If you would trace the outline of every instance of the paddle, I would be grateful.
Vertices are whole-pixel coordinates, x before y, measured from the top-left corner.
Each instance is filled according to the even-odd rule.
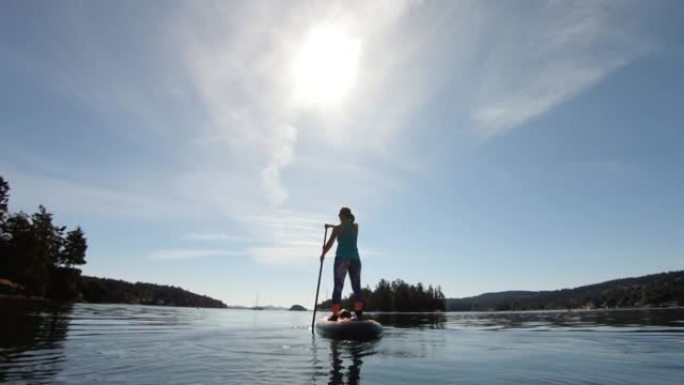
[[[323,260],[321,257],[320,264],[318,278],[316,293],[314,305],[313,310],[312,325],[311,323],[312,336],[314,333],[314,327],[316,316],[317,305],[319,293],[321,277],[323,264]],[[326,224],[325,229],[323,243],[323,248],[325,248],[325,242],[326,244],[328,226]]]

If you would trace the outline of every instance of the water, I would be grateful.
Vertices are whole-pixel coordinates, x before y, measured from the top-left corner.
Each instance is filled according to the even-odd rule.
[[[61,306],[25,302],[0,304],[0,382],[14,384],[431,384],[681,384],[684,377],[684,309],[654,310],[499,313],[379,314],[375,317],[386,326],[384,338],[370,342],[338,342],[310,336],[311,312],[261,311],[80,304]]]

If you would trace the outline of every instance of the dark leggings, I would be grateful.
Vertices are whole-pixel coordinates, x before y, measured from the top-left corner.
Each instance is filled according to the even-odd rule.
[[[340,304],[341,302],[342,292],[347,272],[349,273],[355,301],[360,302],[363,300],[360,282],[361,268],[361,262],[359,261],[336,260],[334,267],[334,289],[332,299],[333,304]]]

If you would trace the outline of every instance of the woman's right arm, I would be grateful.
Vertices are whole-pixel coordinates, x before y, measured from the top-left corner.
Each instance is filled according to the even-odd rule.
[[[332,246],[337,237],[337,227],[333,225],[331,225],[333,228],[332,234],[323,248],[322,253],[320,258],[322,262],[323,258],[324,260],[325,255],[329,250]],[[327,223],[326,226],[328,226]]]

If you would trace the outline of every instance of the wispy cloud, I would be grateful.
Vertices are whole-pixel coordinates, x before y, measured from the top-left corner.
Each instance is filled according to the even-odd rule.
[[[241,254],[239,252],[213,249],[164,249],[154,251],[148,254],[146,258],[153,260],[180,260],[200,258],[220,256],[236,256]]]
[[[271,265],[296,265],[305,264],[320,254],[322,244],[323,226],[324,221],[322,217],[309,214],[295,213],[284,210],[279,210],[265,215],[260,215],[246,218],[245,223],[252,229],[257,245],[261,243],[266,246],[258,246],[250,247],[246,250],[251,257],[260,262]]]
[[[74,181],[67,177],[60,178],[36,173],[30,173],[18,171],[11,169],[4,169],[3,176],[9,180],[12,190],[12,196],[11,203],[13,208],[31,210],[40,203],[52,210],[74,214],[85,217],[130,218],[158,221],[181,217],[195,213],[197,208],[190,207],[185,202],[163,194],[155,194],[148,190],[135,192],[130,189],[119,189],[108,187],[101,187],[79,181]]]
[[[496,134],[514,127],[530,119],[545,113],[561,103],[577,95],[600,81],[612,72],[640,56],[652,51],[653,46],[634,24],[626,21],[623,17],[628,13],[623,4],[600,2],[555,2],[523,11],[515,10],[504,15],[492,9],[493,33],[496,40],[486,42],[490,49],[485,56],[478,74],[481,79],[476,100],[472,110],[472,117],[484,135]]]
[[[291,124],[276,130],[275,135],[277,136],[274,140],[274,147],[271,151],[271,158],[267,166],[262,172],[263,183],[269,200],[274,206],[278,206],[282,205],[287,197],[287,192],[282,184],[280,176],[281,170],[292,162],[294,155],[294,147],[296,142],[297,130]]]
[[[217,43],[199,48],[205,61],[195,69],[213,74],[210,81],[202,80],[198,83],[213,114],[219,117],[216,127],[235,141],[232,149],[256,161],[261,169],[262,183],[272,206],[298,208],[297,215],[270,213],[261,221],[241,220],[248,227],[256,226],[266,235],[264,245],[247,250],[258,261],[270,264],[296,263],[319,253],[320,218],[309,223],[300,196],[316,195],[319,202],[333,208],[354,194],[354,189],[363,191],[360,203],[376,194],[383,196],[401,186],[387,177],[381,182],[375,176],[386,172],[397,163],[409,172],[421,173],[410,165],[420,164],[420,156],[412,153],[432,129],[414,121],[429,102],[444,103],[443,95],[456,95],[461,105],[446,119],[469,120],[477,137],[487,137],[504,132],[545,113],[596,84],[612,72],[652,49],[647,37],[639,35],[638,23],[623,23],[625,14],[636,14],[605,2],[587,3],[550,2],[538,7],[470,2],[446,5],[389,2],[375,5],[356,3],[345,7],[321,6],[309,11],[310,18],[282,17],[277,9],[250,8],[256,28],[238,33]],[[303,110],[286,102],[290,82],[287,64],[305,38],[307,30],[322,20],[342,23],[364,46],[351,99],[341,102],[338,110]],[[327,180],[331,173],[335,179],[355,188],[341,192]],[[308,183],[293,179],[298,169],[307,168]],[[229,85],[248,97],[237,103]],[[214,73],[229,67],[224,60],[228,60],[235,72],[227,75]],[[322,163],[329,169],[312,173],[311,164]],[[243,63],[252,63],[248,76],[242,76]],[[220,54],[206,54],[207,47]],[[329,162],[331,157],[343,160]]]
[[[220,233],[188,233],[183,238],[187,240],[196,241],[244,241],[246,238],[239,236],[230,234]]]
[[[317,147],[326,145],[328,152],[323,156],[332,157],[346,153],[347,160],[353,163],[358,149],[351,144],[375,151],[383,147],[391,131],[384,123],[355,115],[386,92],[380,90],[382,82],[368,82],[372,72],[388,69],[386,63],[375,69],[367,68],[352,87],[348,100],[340,101],[335,108],[328,107],[322,111],[299,104],[296,97],[297,77],[296,65],[298,54],[307,41],[308,34],[322,24],[338,24],[361,42],[377,45],[379,41],[411,7],[412,2],[392,1],[368,5],[364,2],[319,4],[313,6],[307,2],[290,2],[286,6],[256,2],[237,9],[219,6],[194,7],[180,11],[177,21],[186,38],[181,42],[189,74],[211,119],[211,127],[203,135],[206,139],[200,141],[210,146],[220,146],[240,162],[257,170],[263,194],[272,207],[281,207],[287,203],[290,187],[284,177],[284,169],[296,166],[296,160],[301,154],[306,160],[319,153]],[[375,64],[362,59],[365,64]]]

